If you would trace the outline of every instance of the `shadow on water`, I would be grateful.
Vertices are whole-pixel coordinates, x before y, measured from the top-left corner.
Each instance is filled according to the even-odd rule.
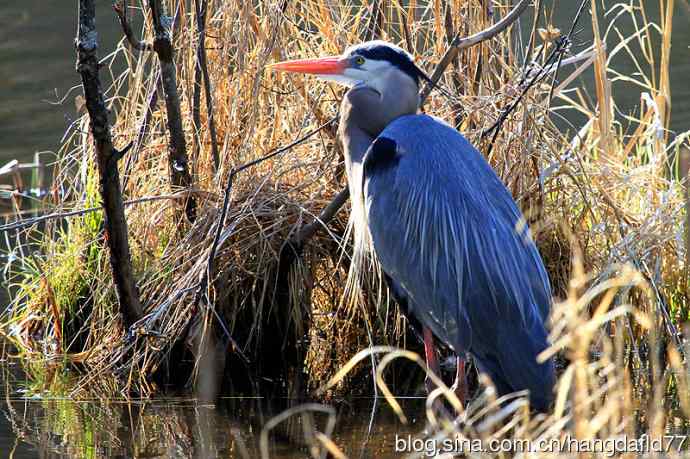
[[[76,399],[51,395],[34,382],[30,382],[15,363],[7,361],[2,364],[3,415],[0,421],[0,443],[8,458],[23,459],[36,457],[51,458],[91,458],[112,457],[165,458],[262,457],[259,445],[263,426],[278,413],[301,404],[300,400],[280,398],[223,398],[215,406],[205,405],[189,397],[157,398],[153,400],[95,399]],[[424,427],[424,399],[412,398],[401,400],[403,408],[409,415],[410,423],[402,426],[383,400],[363,398],[339,403],[336,411],[337,427],[331,438],[349,457],[362,459],[395,457],[395,436],[418,435]],[[326,427],[327,415],[318,413],[308,417],[292,416],[276,426],[269,434],[269,451],[272,458],[303,458],[307,453],[305,436],[313,432],[312,426],[322,432]],[[68,387],[70,374],[52,374],[51,393],[55,394],[55,384]]]

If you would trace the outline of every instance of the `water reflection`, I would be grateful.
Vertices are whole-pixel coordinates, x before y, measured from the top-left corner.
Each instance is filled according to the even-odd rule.
[[[156,458],[256,458],[261,457],[260,440],[262,429],[274,416],[287,408],[301,406],[301,401],[276,398],[222,398],[216,406],[204,405],[191,398],[163,398],[151,400],[95,399],[72,399],[68,397],[51,397],[36,384],[25,379],[16,365],[4,364],[2,370],[5,397],[3,409],[4,419],[0,423],[0,442],[12,458],[21,459],[37,457],[48,458]],[[335,411],[337,422],[332,438],[336,445],[351,457],[360,459],[398,457],[394,451],[396,435],[418,434],[424,427],[422,412],[425,401],[414,398],[401,400],[411,422],[402,426],[383,400],[376,403],[373,399],[363,398],[340,403]],[[314,430],[325,431],[329,416],[323,413],[314,413],[307,416],[294,415],[277,425],[268,435],[270,457],[284,459],[309,457],[307,440]],[[70,375],[51,375],[54,392],[56,381],[67,382]],[[45,398],[37,397],[36,393],[45,394]]]

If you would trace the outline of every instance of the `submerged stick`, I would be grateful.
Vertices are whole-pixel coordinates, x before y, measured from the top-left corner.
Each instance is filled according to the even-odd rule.
[[[133,274],[124,208],[117,161],[124,154],[113,147],[108,120],[108,112],[105,105],[98,73],[99,69],[97,34],[95,22],[95,0],[79,0],[79,20],[77,40],[77,71],[81,76],[92,133],[94,140],[96,156],[100,179],[100,192],[105,213],[105,232],[110,254],[110,263],[119,304],[119,310],[124,324],[127,328],[143,316],[143,311]]]

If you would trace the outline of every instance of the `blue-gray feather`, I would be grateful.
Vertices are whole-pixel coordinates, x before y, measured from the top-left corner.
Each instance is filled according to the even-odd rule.
[[[537,364],[536,356],[548,346],[545,324],[551,304],[550,284],[540,256],[522,216],[510,194],[480,153],[458,132],[438,119],[425,115],[405,115],[391,122],[369,147],[363,162],[363,195],[367,224],[376,257],[397,291],[395,296],[404,296],[410,311],[439,338],[458,353],[467,351],[473,355],[481,369],[489,374],[501,393],[529,389],[534,407],[544,409],[549,405],[555,378],[553,361]]]

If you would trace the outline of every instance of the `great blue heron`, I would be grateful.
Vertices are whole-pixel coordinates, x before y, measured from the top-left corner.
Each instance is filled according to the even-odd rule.
[[[480,153],[457,131],[439,119],[420,113],[420,83],[428,79],[405,50],[386,42],[370,41],[349,48],[340,56],[282,62],[272,66],[276,70],[313,74],[351,87],[344,96],[340,110],[339,138],[344,148],[355,238],[355,257],[370,248],[382,267],[392,293],[413,320],[422,326],[428,366],[438,374],[439,366],[433,340],[438,338],[460,356],[466,352],[473,356],[479,369],[489,375],[500,394],[528,389],[532,406],[543,411],[551,404],[555,373],[552,359],[538,364],[537,357],[548,345],[545,325],[551,304],[550,284],[541,258],[519,209],[506,188]],[[459,356],[455,387],[462,389],[464,363]]]

